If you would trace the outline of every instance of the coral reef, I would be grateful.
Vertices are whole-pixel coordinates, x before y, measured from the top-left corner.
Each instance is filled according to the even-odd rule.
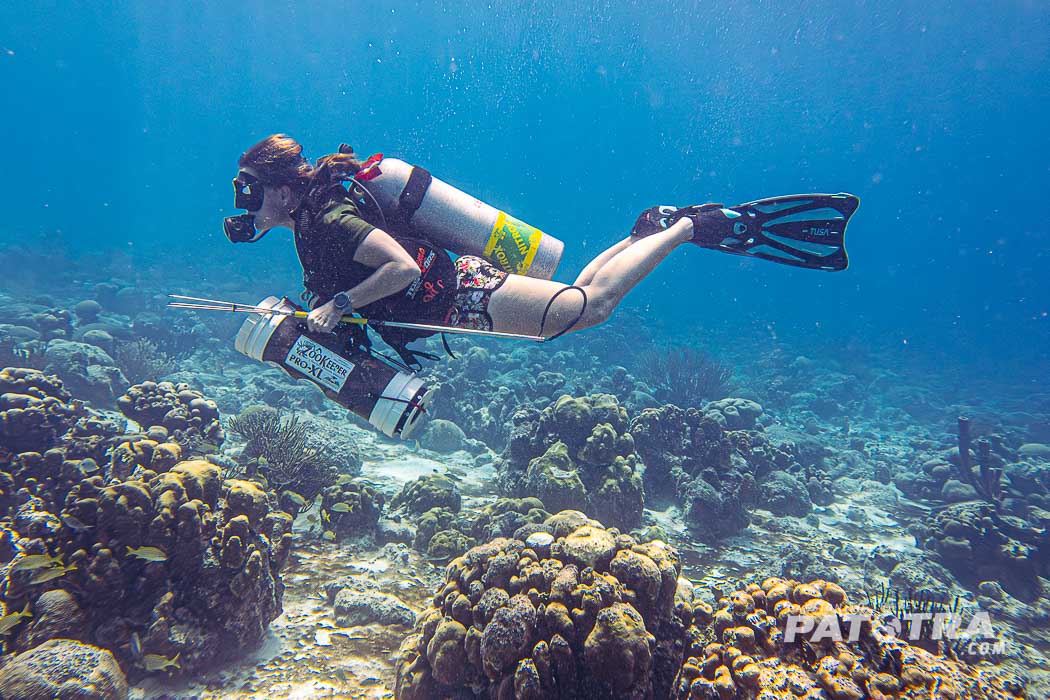
[[[683,409],[673,405],[645,409],[630,422],[630,432],[646,466],[645,483],[647,493],[658,498],[675,498],[681,507],[688,525],[703,540],[716,540],[748,527],[751,507],[765,508],[777,515],[804,516],[810,512],[814,500],[827,503],[833,499],[830,483],[818,465],[823,456],[815,454],[808,459],[796,457],[797,445],[785,442],[776,446],[758,423],[764,409],[758,404],[746,399],[729,398],[709,403],[702,409]],[[799,459],[805,459],[810,468],[803,467]]]
[[[796,698],[850,700],[869,698],[918,698],[941,697],[1002,700],[1025,697],[1019,681],[988,666],[976,667],[911,645],[894,635],[871,608],[848,603],[844,590],[833,583],[819,580],[806,583],[778,578],[770,578],[719,598],[715,606],[693,599],[691,607],[692,622],[686,633],[686,659],[677,677],[673,696],[682,700],[764,698]]]
[[[117,405],[123,414],[146,428],[153,426],[163,426],[171,435],[173,440],[181,444],[189,444],[196,439],[220,446],[225,437],[216,404],[185,383],[179,383],[146,381],[130,387],[126,393],[117,399]]]
[[[564,512],[547,519],[545,536],[526,540],[499,538],[475,548],[448,564],[444,584],[401,647],[398,659],[396,695],[403,700],[475,695],[495,697],[543,698],[550,697],[625,698],[668,697],[682,659],[682,636],[689,621],[675,601],[680,566],[676,552],[663,542],[639,543],[576,512]]]
[[[326,530],[337,537],[358,537],[374,533],[385,503],[385,498],[381,492],[365,482],[352,480],[323,489],[322,493],[321,508],[323,516],[326,520]]]
[[[416,520],[416,533],[413,544],[416,549],[427,554],[432,561],[445,561],[461,554],[480,541],[503,537],[525,538],[534,531],[543,530],[541,525],[550,515],[538,498],[499,498],[480,509],[455,512],[447,508],[435,507],[421,514]]]
[[[406,484],[401,491],[390,503],[391,508],[404,508],[411,513],[420,514],[432,509],[439,508],[447,509],[453,512],[458,512],[461,507],[462,498],[458,487],[454,481],[446,476],[438,474],[431,474],[422,476]]]
[[[949,505],[935,514],[928,523],[928,533],[923,543],[926,548],[937,553],[946,567],[962,582],[972,587],[983,581],[996,581],[1010,594],[1022,600],[1033,601],[1043,593],[1040,577],[1050,577],[1050,513],[1033,508],[1031,520],[1000,514],[993,504],[977,501]]]
[[[500,491],[509,496],[536,496],[552,511],[570,508],[584,508],[605,522],[626,528],[639,524],[644,500],[641,460],[635,450],[634,440],[628,429],[627,412],[613,395],[596,394],[579,398],[564,395],[541,411],[529,408],[520,409],[512,417],[514,428],[510,442],[497,463]]]
[[[145,655],[179,659],[183,670],[194,671],[213,666],[260,640],[268,624],[280,613],[283,587],[278,573],[291,547],[291,517],[273,508],[272,496],[251,482],[223,478],[219,467],[206,461],[182,461],[179,444],[120,434],[120,427],[71,398],[57,378],[26,369],[5,369],[0,374],[5,404],[0,441],[0,520],[9,534],[0,569],[0,598],[7,613],[27,608],[38,618],[9,637],[8,651],[23,652],[71,630],[63,621],[78,620],[74,630],[80,640],[108,649],[126,669],[141,675]],[[181,387],[172,401],[173,387],[154,386],[129,400],[137,415],[168,421],[171,402],[187,409],[182,421],[172,423],[185,434],[194,429],[213,436],[218,420],[198,393]],[[163,439],[167,432],[158,426],[150,434]]]
[[[111,406],[116,398],[128,387],[129,383],[116,364],[112,357],[96,345],[57,338],[48,342],[44,354],[45,371],[56,375],[78,396],[94,404],[106,406]]]

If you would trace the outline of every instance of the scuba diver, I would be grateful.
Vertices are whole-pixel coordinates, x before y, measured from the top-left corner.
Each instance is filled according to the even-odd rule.
[[[302,156],[303,146],[285,134],[265,138],[242,154],[234,184],[237,207],[248,213],[225,219],[225,233],[232,242],[254,242],[274,228],[292,229],[310,307],[306,322],[312,332],[332,332],[344,316],[356,312],[369,317],[553,338],[603,323],[627,294],[676,248],[685,243],[812,269],[841,270],[847,266],[844,230],[859,201],[852,195],[791,195],[729,207],[717,204],[683,207],[653,207],[641,213],[629,235],[591,260],[570,286],[544,278],[554,274],[562,243],[430,176],[425,170],[377,154],[362,162],[347,145],[311,164]],[[477,210],[494,212],[481,228],[475,255],[443,243],[475,218]],[[410,365],[426,353],[405,349],[406,342],[432,334],[380,328],[380,334]],[[501,248],[493,242],[505,233]],[[446,248],[461,254],[453,260]]]

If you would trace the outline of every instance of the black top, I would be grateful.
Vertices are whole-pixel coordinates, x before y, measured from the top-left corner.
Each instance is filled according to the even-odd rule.
[[[304,204],[294,214],[295,224],[294,239],[298,257],[303,270],[303,283],[306,290],[317,296],[317,304],[326,303],[337,293],[354,287],[374,272],[373,268],[353,260],[358,247],[375,227],[363,218],[357,205],[342,185],[336,185],[316,199],[317,205]]]

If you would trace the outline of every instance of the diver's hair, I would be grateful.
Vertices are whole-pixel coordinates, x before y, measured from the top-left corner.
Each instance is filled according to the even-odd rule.
[[[323,156],[312,167],[302,155],[302,146],[287,134],[273,134],[259,142],[242,154],[238,162],[240,167],[250,167],[258,173],[260,179],[265,185],[276,186],[288,185],[296,194],[314,196],[354,176],[364,165],[356,157],[351,147],[344,144],[340,146],[339,152]]]

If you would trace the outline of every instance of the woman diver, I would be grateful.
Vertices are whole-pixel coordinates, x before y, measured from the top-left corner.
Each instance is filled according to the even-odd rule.
[[[225,233],[232,242],[255,242],[274,227],[291,228],[304,274],[304,285],[313,302],[307,320],[310,331],[332,331],[344,315],[357,311],[374,318],[552,337],[602,324],[627,294],[679,245],[689,243],[802,267],[830,270],[845,269],[844,228],[858,201],[851,195],[794,195],[725,208],[720,205],[650,208],[641,214],[629,236],[602,252],[585,267],[571,285],[504,271],[483,257],[465,254],[453,261],[442,247],[412,238],[414,229],[386,230],[377,226],[376,208],[342,184],[350,180],[357,186],[381,165],[381,154],[360,162],[348,145],[311,165],[302,155],[302,146],[289,136],[277,133],[262,140],[239,157],[239,172],[234,182],[237,207],[249,213],[226,219]]]

